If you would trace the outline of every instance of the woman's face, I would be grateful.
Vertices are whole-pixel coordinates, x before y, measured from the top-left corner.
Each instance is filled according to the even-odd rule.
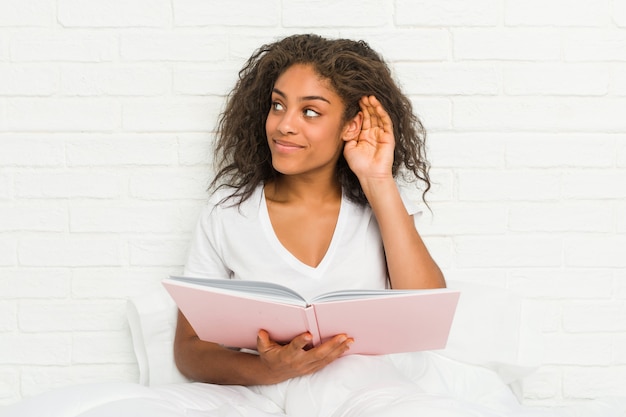
[[[315,175],[323,173],[332,174],[343,149],[343,140],[348,124],[343,123],[344,105],[341,99],[329,86],[327,80],[321,79],[310,65],[297,64],[290,67],[277,79],[271,96],[272,104],[266,120],[266,134],[272,157],[273,168],[285,175]]]

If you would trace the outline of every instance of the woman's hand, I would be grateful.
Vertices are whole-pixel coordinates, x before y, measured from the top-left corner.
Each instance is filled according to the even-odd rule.
[[[355,139],[347,139],[344,149],[344,156],[350,167],[362,183],[368,179],[388,178],[392,177],[392,167],[394,156],[395,141],[392,121],[389,115],[380,102],[373,96],[363,96],[359,103],[363,116],[362,128],[360,134]]]
[[[268,375],[277,383],[295,377],[313,373],[321,369],[338,358],[347,351],[353,340],[344,335],[338,335],[327,341],[317,346],[307,350],[307,346],[310,346],[312,339],[310,333],[304,333],[296,337],[288,345],[281,345],[271,340],[268,333],[264,330],[258,332],[257,347],[262,362],[268,370]]]

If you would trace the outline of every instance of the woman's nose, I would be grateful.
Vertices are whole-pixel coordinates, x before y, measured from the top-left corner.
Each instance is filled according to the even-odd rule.
[[[288,111],[283,114],[278,124],[277,128],[280,133],[284,135],[287,135],[296,133],[296,122],[295,115],[291,112]]]

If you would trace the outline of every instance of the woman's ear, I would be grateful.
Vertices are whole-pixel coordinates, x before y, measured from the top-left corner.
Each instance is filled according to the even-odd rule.
[[[363,119],[363,115],[362,111],[359,111],[356,116],[346,122],[343,130],[342,137],[343,140],[346,141],[356,140],[360,134],[362,127]]]

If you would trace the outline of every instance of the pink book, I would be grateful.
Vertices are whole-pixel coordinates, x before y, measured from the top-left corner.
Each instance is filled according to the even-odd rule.
[[[257,332],[261,329],[268,331],[272,339],[280,343],[287,343],[296,336],[308,331],[312,334],[314,346],[337,334],[345,334],[355,340],[347,354],[382,354],[439,349],[445,348],[460,293],[450,289],[402,290],[349,290],[332,292],[307,300],[289,288],[269,282],[220,279],[203,279],[180,277],[169,277],[162,282],[165,287],[201,339],[232,347],[256,349]]]

